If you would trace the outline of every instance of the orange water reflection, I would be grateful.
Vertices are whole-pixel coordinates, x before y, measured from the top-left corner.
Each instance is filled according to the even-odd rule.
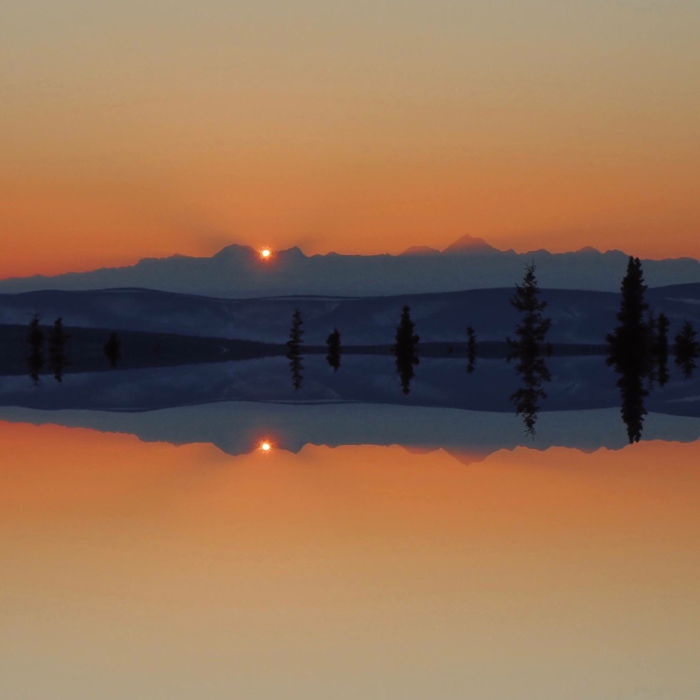
[[[8,697],[56,698],[193,697],[222,698],[691,698],[700,685],[695,656],[700,640],[700,508],[700,445],[653,442],[589,454],[567,449],[502,451],[467,466],[442,450],[420,454],[397,447],[306,447],[297,455],[278,449],[232,458],[205,444],[178,447],[85,430],[0,424],[0,576],[1,602],[0,652]]]

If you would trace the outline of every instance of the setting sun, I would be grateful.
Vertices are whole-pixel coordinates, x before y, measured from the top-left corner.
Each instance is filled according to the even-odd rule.
[[[266,260],[270,258],[271,254],[271,252],[269,248],[265,248],[261,250],[261,257]]]
[[[269,452],[271,449],[271,445],[269,442],[265,441],[261,443],[260,448],[263,452]]]

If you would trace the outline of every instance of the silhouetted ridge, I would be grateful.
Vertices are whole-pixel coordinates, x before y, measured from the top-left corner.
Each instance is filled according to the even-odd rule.
[[[500,253],[501,251],[487,243],[484,239],[468,235],[464,235],[445,249],[443,253],[447,254],[464,253],[478,253],[489,252]]]
[[[424,256],[438,255],[441,253],[438,249],[427,246],[411,246],[403,251],[400,255],[407,256],[419,256],[426,255]]]

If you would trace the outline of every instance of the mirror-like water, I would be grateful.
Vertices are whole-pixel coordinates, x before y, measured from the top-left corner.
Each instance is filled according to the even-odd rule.
[[[514,415],[415,406],[220,403],[139,413],[6,407],[0,414],[0,554],[0,649],[3,695],[9,698],[281,698],[608,699],[695,698],[700,690],[697,649],[700,644],[700,441],[700,419],[649,413],[643,442],[628,446],[617,408],[541,414],[536,440],[526,436]]]

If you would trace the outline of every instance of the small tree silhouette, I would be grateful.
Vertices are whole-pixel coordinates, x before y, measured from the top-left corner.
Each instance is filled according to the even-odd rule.
[[[287,348],[286,355],[290,362],[290,368],[292,375],[292,381],[295,392],[301,388],[303,379],[302,372],[303,369],[301,353],[301,341],[303,333],[302,327],[303,321],[301,312],[297,309],[293,313],[289,339],[286,344]]]
[[[516,414],[523,417],[526,433],[534,437],[535,433],[535,426],[540,408],[539,401],[548,397],[542,385],[552,379],[544,358],[552,352],[551,345],[546,342],[546,337],[551,325],[551,319],[545,317],[543,313],[548,303],[540,299],[540,292],[535,274],[536,269],[534,264],[528,264],[526,269],[522,285],[516,285],[515,292],[510,302],[521,314],[521,322],[516,326],[515,339],[508,338],[509,352],[508,361],[516,360],[515,370],[524,383],[510,397],[516,409]]]
[[[686,378],[690,378],[696,367],[696,360],[700,355],[700,345],[697,340],[697,334],[690,321],[686,321],[681,330],[675,337],[675,345],[674,349],[676,358],[676,363],[682,370]]]
[[[38,313],[35,313],[29,325],[27,336],[27,341],[30,347],[30,353],[27,361],[29,369],[29,374],[36,386],[39,382],[39,375],[44,365],[43,347],[44,343],[44,333],[40,325],[40,318]]]
[[[116,368],[122,356],[122,342],[117,333],[118,332],[112,332],[109,337],[108,341],[104,345],[104,354],[107,358],[112,368]]]
[[[62,318],[59,317],[55,322],[49,333],[48,343],[49,349],[49,365],[54,374],[55,379],[61,383],[64,369],[68,363],[65,352],[66,343],[70,337],[65,330],[63,325]]]
[[[336,327],[333,332],[328,337],[326,341],[327,347],[328,348],[327,359],[328,364],[336,371],[338,370],[340,366],[342,346],[341,345],[341,337],[339,332]]]
[[[468,340],[467,345],[468,365],[467,369],[468,373],[472,373],[475,367],[477,351],[477,344],[475,331],[471,325],[467,329]]]
[[[414,367],[419,364],[418,350],[419,336],[413,332],[415,325],[410,316],[410,307],[407,305],[403,307],[399,324],[396,331],[395,342],[391,349],[396,359],[396,367],[401,379],[402,389],[404,394],[410,393],[410,383],[415,374]]]

